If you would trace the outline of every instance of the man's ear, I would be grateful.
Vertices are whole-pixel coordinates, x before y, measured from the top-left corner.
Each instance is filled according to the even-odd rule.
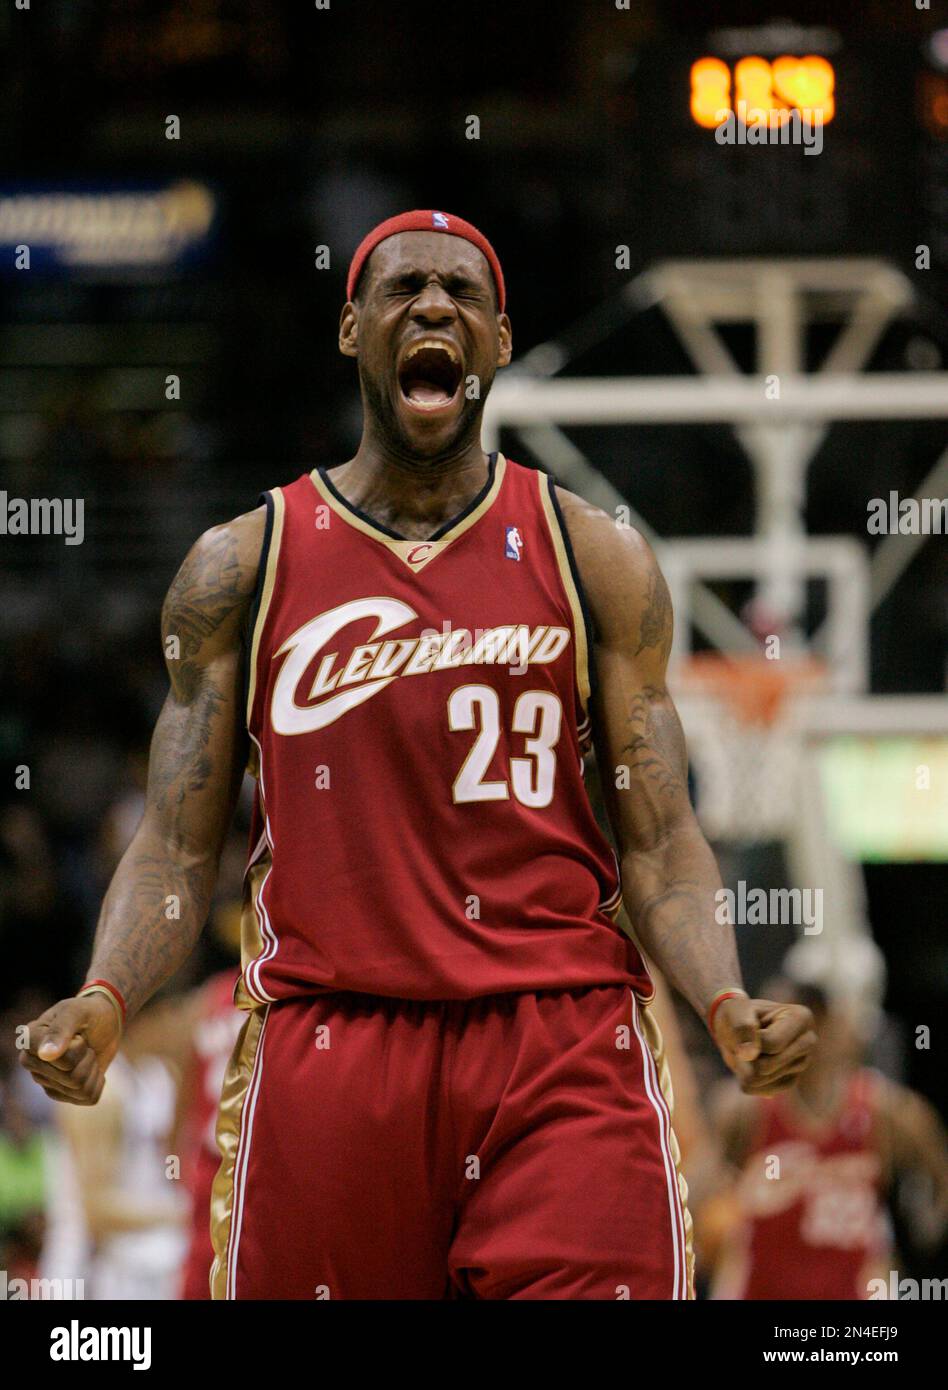
[[[357,354],[357,334],[358,312],[355,304],[351,301],[347,301],[342,310],[340,321],[338,343],[341,354],[355,358]]]
[[[512,356],[512,328],[508,317],[505,313],[498,316],[499,350],[497,367],[504,367],[510,364]]]

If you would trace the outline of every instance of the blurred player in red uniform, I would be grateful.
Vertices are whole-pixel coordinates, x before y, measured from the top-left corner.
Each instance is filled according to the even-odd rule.
[[[719,1229],[712,1297],[736,1299],[867,1299],[872,1278],[887,1279],[894,1252],[883,1199],[895,1171],[913,1170],[931,1183],[932,1237],[942,1234],[948,1212],[948,1152],[938,1115],[921,1097],[859,1063],[859,1045],[843,1008],[830,1009],[822,992],[814,987],[776,986],[769,992],[807,1004],[814,1015],[820,1040],[811,1065],[794,1091],[762,1102],[742,1095],[729,1085],[722,1090],[717,1109],[717,1127],[725,1158],[736,1175],[733,1187],[699,1211],[699,1227],[708,1222]]]
[[[181,1147],[188,1153],[187,1184],[191,1207],[191,1229],[183,1273],[181,1297],[188,1300],[206,1300],[210,1298],[209,1279],[213,1256],[210,1228],[210,1208],[212,1187],[220,1162],[215,1136],[217,1114],[225,1071],[244,1017],[234,1006],[233,998],[237,975],[236,969],[226,969],[211,977],[187,1004],[192,1043],[187,1075],[182,1084],[183,1117]]]
[[[163,617],[171,691],[152,740],[146,815],[108,890],[85,991],[33,1021],[23,1063],[56,1099],[89,1104],[98,1098],[126,1010],[134,1011],[185,958],[202,927],[245,763],[256,780],[238,1003],[250,1013],[225,1080],[217,1135],[222,1160],[213,1195],[215,1298],[688,1298],[691,1290],[690,1226],[670,1119],[668,1073],[648,1004],[653,987],[638,949],[613,920],[622,900],[645,951],[710,1026],[717,1046],[745,1089],[760,1094],[794,1082],[815,1042],[806,1008],[750,999],[742,989],[732,928],[715,917],[721,877],[689,803],[684,739],[664,681],[673,627],[668,589],[645,540],[541,474],[481,448],[482,411],[497,369],[511,361],[512,341],[501,263],[484,235],[460,218],[425,209],[380,224],[352,258],[338,348],[357,365],[364,409],[363,437],[354,458],[268,490],[262,507],[208,533],[193,548],[168,594]],[[582,777],[582,751],[594,739],[619,859],[597,827]],[[170,893],[182,904],[175,921],[162,911]]]

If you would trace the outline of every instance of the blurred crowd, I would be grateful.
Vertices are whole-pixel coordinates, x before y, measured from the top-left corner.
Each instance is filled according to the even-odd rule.
[[[197,1296],[205,1296],[210,1257],[207,1214],[211,1179],[216,1168],[213,1127],[223,1070],[242,1018],[231,1004],[237,969],[242,882],[249,808],[243,799],[222,856],[220,879],[209,923],[198,950],[128,1029],[120,1056],[110,1069],[106,1095],[93,1110],[56,1106],[18,1065],[18,1027],[73,990],[88,960],[101,894],[138,822],[142,807],[142,756],[115,754],[105,806],[94,832],[84,841],[68,814],[83,815],[64,798],[49,822],[29,804],[8,804],[0,813],[2,935],[12,958],[5,976],[0,1025],[0,1264],[10,1278],[60,1280],[58,1296],[165,1298],[181,1296],[192,1229],[200,1244]],[[94,743],[61,753],[74,775],[102,776],[95,763],[104,751]],[[79,1278],[85,1295],[69,1292]]]
[[[72,1172],[76,1137],[54,1105],[17,1065],[17,1027],[72,991],[86,970],[102,895],[142,813],[150,732],[167,687],[152,617],[119,640],[89,624],[72,647],[57,640],[54,624],[10,638],[0,672],[0,754],[7,791],[0,803],[0,936],[7,962],[0,988],[0,1262],[9,1277],[37,1277],[44,1252],[78,1278],[90,1273],[79,1252],[89,1247],[64,1227],[83,1224],[83,1204],[76,1175],[64,1185],[61,1175]],[[137,1194],[131,1204],[145,1220],[148,1190],[162,1194],[154,1229],[161,1230],[172,1211],[172,1227],[184,1231],[189,1198],[172,1199],[163,1176],[164,1155],[182,1150],[181,1192],[185,1192],[197,1155],[195,1136],[172,1137],[179,1096],[195,1064],[194,1018],[204,983],[224,969],[233,985],[250,808],[243,796],[225,850],[209,926],[196,953],[162,993],[140,1029],[129,1033],[126,1051],[141,1046],[133,1062],[127,1055],[109,1084],[113,1097],[121,1097],[143,1066],[147,1098],[136,1160],[133,1145],[116,1151],[116,1164],[138,1163],[138,1169],[121,1177]],[[178,1243],[158,1241],[157,1269],[171,1260]],[[92,1192],[103,1190],[97,1157],[86,1177]],[[90,661],[88,646],[99,652],[108,646],[108,659]],[[176,1287],[165,1278],[142,1296]],[[138,1181],[157,1165],[159,1169],[139,1192]],[[102,1115],[114,1124],[108,1105]]]

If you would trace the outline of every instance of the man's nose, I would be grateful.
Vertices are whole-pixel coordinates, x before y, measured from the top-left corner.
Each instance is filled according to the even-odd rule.
[[[457,311],[453,301],[437,280],[431,279],[425,285],[412,306],[412,317],[418,320],[430,323],[436,322],[441,323],[455,320]]]

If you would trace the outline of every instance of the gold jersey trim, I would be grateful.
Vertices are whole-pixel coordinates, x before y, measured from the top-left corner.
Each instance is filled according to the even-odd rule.
[[[575,653],[576,683],[580,698],[581,714],[579,730],[581,739],[588,730],[588,708],[591,686],[585,616],[573,573],[561,523],[552,499],[553,479],[537,471],[537,484],[543,510],[554,549],[561,580],[572,613]]]
[[[632,941],[647,974],[649,969],[646,955],[634,929],[623,901],[620,881],[620,890],[619,901],[613,915],[613,919],[623,932]],[[643,995],[637,991],[636,996],[640,1003],[648,1004],[653,1002],[656,993],[654,983],[649,976],[653,991],[648,995]]]
[[[394,554],[413,572],[419,572],[446,550],[449,546],[468,530],[489,510],[498,496],[506,472],[506,459],[498,451],[492,484],[478,505],[464,515],[445,533],[434,540],[417,540],[396,539],[374,525],[366,518],[343,504],[326,484],[318,469],[314,469],[309,475],[318,494],[334,513],[352,527],[382,544]]]
[[[265,564],[264,576],[259,606],[254,623],[250,649],[250,663],[246,714],[247,726],[250,727],[256,690],[257,668],[260,641],[266,620],[274,588],[283,532],[285,512],[285,502],[281,488],[277,487],[271,490],[273,505],[272,529]],[[252,747],[248,767],[252,775],[258,775]]]
[[[272,867],[272,854],[267,841],[258,856],[247,870],[240,922],[241,972],[235,998],[235,1006],[239,1009],[255,1009],[261,1002],[249,989],[246,983],[246,971],[264,953],[265,945],[260,924],[261,907],[260,896],[263,884]]]

